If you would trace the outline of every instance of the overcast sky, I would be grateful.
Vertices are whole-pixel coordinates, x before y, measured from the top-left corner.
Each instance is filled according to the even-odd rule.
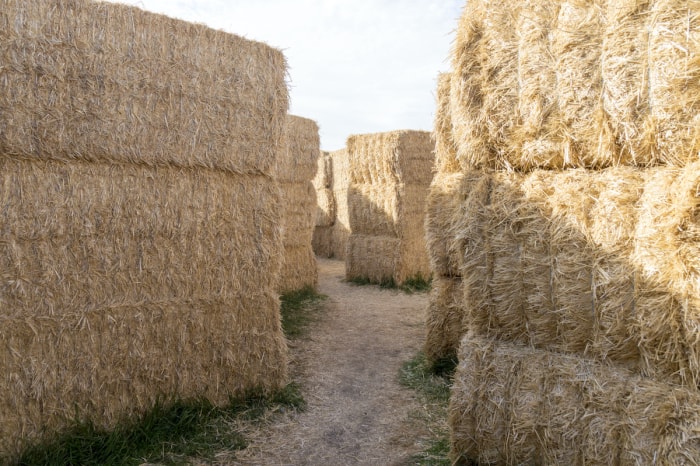
[[[448,55],[464,0],[129,0],[119,1],[170,16],[201,23],[271,45],[282,50],[288,59],[290,86],[290,113],[316,120],[319,124],[322,150],[334,150],[344,147],[347,135],[405,129],[431,130],[435,106],[435,89],[438,72],[449,70]]]

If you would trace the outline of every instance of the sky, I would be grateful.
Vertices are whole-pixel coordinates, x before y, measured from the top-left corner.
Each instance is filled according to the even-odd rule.
[[[431,130],[435,111],[435,93],[438,73],[450,70],[449,54],[458,20],[465,0],[120,0],[118,1],[169,16],[200,23],[270,45],[283,51],[287,59],[289,69],[290,113],[315,120],[320,125],[321,149],[330,151],[343,148],[348,135],[389,131],[401,129]]]

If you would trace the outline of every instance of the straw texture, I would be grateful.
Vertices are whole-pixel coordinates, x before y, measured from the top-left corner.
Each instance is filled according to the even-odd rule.
[[[340,260],[345,260],[346,256],[347,241],[350,234],[350,228],[349,205],[348,201],[350,180],[350,165],[348,152],[345,148],[337,151],[331,152],[332,166],[333,192],[333,196],[335,203],[336,214],[331,234],[331,245],[332,257],[336,258]]]
[[[668,464],[695,464],[700,455],[700,415],[697,410],[700,395],[697,391],[638,376],[629,371],[573,356],[539,350],[477,337],[469,335],[462,340],[459,357],[460,361],[453,383],[449,420],[452,433],[452,458],[466,457],[484,464],[596,464],[603,465]]]
[[[277,289],[282,249],[280,189],[274,179],[287,106],[286,65],[282,53],[261,43],[121,5],[83,1],[1,0],[0,5],[0,320],[0,450],[0,458],[13,457],[26,442],[58,430],[77,415],[105,428],[146,411],[159,397],[205,397],[219,405],[257,388],[269,393],[286,383],[287,347],[281,330]]]
[[[430,273],[424,233],[425,203],[432,175],[431,170],[434,161],[433,146],[429,133],[417,131],[393,131],[395,132],[349,136],[347,144],[350,180],[348,199],[350,230],[346,260],[346,273],[348,278],[367,278],[376,282],[391,280],[400,285],[407,279],[420,275],[426,279]]]
[[[315,287],[318,279],[317,266],[312,246],[312,241],[318,217],[317,191],[313,182],[319,166],[320,150],[320,141],[317,124],[312,120],[288,114],[286,130],[283,137],[283,146],[277,168],[277,177],[282,195],[283,215],[282,214],[284,256],[278,289],[282,294],[309,286]]]

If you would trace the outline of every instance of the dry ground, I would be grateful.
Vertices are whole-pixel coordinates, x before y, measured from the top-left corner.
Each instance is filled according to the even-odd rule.
[[[224,462],[245,465],[398,465],[411,464],[410,457],[421,450],[429,434],[416,415],[421,408],[413,391],[399,385],[398,373],[401,366],[416,355],[421,348],[424,337],[424,315],[428,300],[428,293],[409,294],[399,291],[381,289],[375,286],[355,286],[344,282],[344,262],[319,259],[319,292],[328,296],[321,319],[312,324],[307,336],[291,344],[292,378],[300,384],[308,406],[303,413],[277,413],[259,427],[250,427],[245,435],[251,441],[248,448],[235,454],[235,460],[220,459]]]

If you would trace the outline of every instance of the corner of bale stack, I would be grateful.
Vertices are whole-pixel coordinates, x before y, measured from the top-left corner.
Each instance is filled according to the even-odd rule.
[[[348,278],[366,278],[378,283],[392,280],[399,285],[409,278],[418,277],[429,278],[430,272],[424,235],[424,221],[425,201],[432,175],[431,170],[434,158],[433,145],[430,133],[422,131],[396,131],[392,132],[349,136],[347,144],[350,173],[348,200],[350,226],[346,262],[346,273]]]
[[[318,211],[317,196],[313,181],[319,167],[320,143],[318,125],[312,120],[288,114],[286,128],[283,138],[283,143],[278,162],[276,175],[282,194],[283,216],[282,223],[284,234],[284,258],[278,288],[281,294],[310,286],[315,287],[318,280],[317,264],[313,250],[312,243]]]
[[[27,444],[65,428],[76,412],[102,429],[143,413],[163,398],[206,398],[218,406],[258,389],[269,394],[286,384],[287,350],[281,327],[276,283],[281,257],[280,194],[273,175],[288,103],[285,59],[280,51],[233,35],[121,5],[83,1],[0,1],[0,203],[3,221],[0,227],[0,302],[4,311],[0,319],[0,390],[6,394],[0,404],[0,457],[13,457]]]
[[[315,176],[312,182],[316,192],[317,205],[316,218],[312,241],[312,249],[317,256],[329,258],[333,256],[331,245],[331,238],[336,216],[335,200],[333,191],[332,164],[332,159],[329,152],[322,151],[318,161],[318,168]]]

